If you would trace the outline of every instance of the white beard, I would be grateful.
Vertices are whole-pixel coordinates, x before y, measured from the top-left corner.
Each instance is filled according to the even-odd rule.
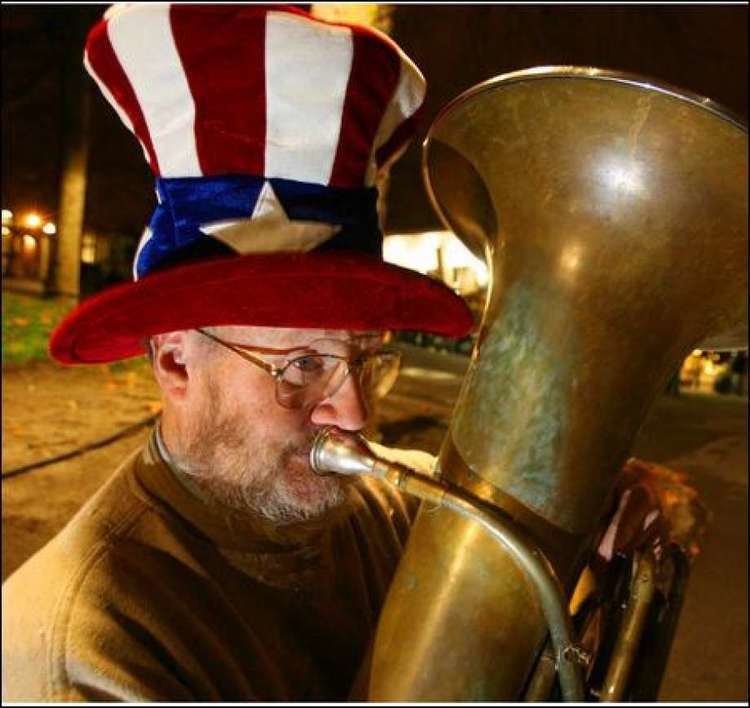
[[[175,466],[204,497],[235,510],[248,513],[279,525],[285,525],[321,519],[334,510],[343,508],[348,498],[346,479],[339,477],[320,477],[312,471],[308,459],[312,438],[310,434],[297,441],[281,443],[269,441],[257,433],[244,417],[225,404],[220,389],[209,381],[209,404],[200,420],[195,420],[188,430],[182,431],[181,449],[169,452]]]

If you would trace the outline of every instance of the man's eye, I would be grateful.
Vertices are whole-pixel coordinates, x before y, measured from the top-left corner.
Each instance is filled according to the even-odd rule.
[[[295,359],[292,363],[292,365],[296,370],[306,374],[314,373],[322,370],[323,365],[319,357],[313,356],[308,356]]]

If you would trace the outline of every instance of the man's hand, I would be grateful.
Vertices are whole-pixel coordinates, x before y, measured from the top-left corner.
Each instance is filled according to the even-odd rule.
[[[666,546],[671,543],[678,544],[689,557],[694,557],[700,552],[699,539],[705,529],[708,518],[708,512],[699,500],[696,490],[685,483],[686,476],[658,464],[631,457],[625,464],[615,483],[617,507],[596,552],[603,560],[608,561],[616,554],[629,555],[634,551],[651,547],[658,559]]]

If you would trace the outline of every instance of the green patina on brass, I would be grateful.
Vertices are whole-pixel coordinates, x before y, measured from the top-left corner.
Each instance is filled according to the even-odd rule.
[[[517,283],[504,294],[504,305],[501,317],[490,326],[481,347],[480,356],[473,366],[456,407],[457,412],[453,426],[453,436],[458,451],[471,469],[481,471],[482,478],[497,486],[543,516],[549,514],[558,483],[555,477],[555,464],[563,438],[567,410],[566,391],[572,379],[567,360],[559,356],[559,340],[529,324],[548,322],[543,312],[538,312],[539,302],[525,284]]]

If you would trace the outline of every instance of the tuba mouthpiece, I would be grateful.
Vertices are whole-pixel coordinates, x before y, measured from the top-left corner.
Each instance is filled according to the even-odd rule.
[[[333,426],[328,426],[321,429],[314,441],[310,453],[310,464],[315,473],[322,476],[333,474],[352,476],[368,475],[383,476],[377,458],[370,450],[363,436],[355,433],[348,433]]]

